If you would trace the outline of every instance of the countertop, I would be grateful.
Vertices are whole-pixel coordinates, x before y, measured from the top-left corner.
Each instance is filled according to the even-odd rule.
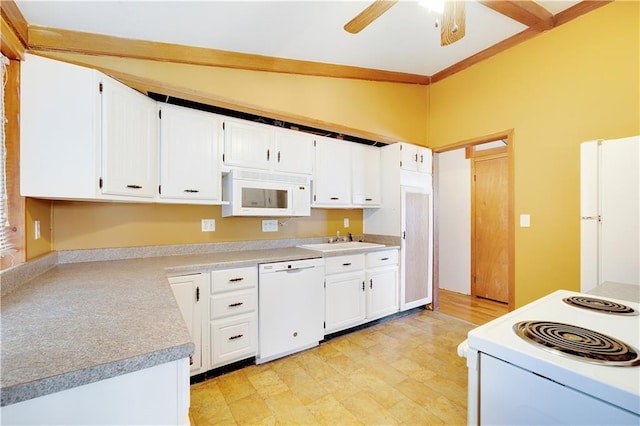
[[[23,284],[17,289],[1,298],[1,406],[7,405],[187,357],[193,353],[194,347],[166,277],[208,270],[255,265],[262,263],[323,257],[321,252],[293,247],[258,250],[218,252],[214,253],[60,264]],[[376,251],[380,249],[347,251],[353,253]],[[332,256],[346,252],[333,252]]]

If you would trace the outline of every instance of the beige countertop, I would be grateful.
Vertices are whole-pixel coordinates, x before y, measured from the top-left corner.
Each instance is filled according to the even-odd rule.
[[[262,263],[322,257],[322,253],[305,249],[290,247],[255,250],[233,251],[130,259],[58,264],[3,296],[1,302],[1,405],[7,405],[187,357],[193,353],[194,347],[166,277],[208,270],[256,265]],[[354,253],[373,250],[348,251]]]

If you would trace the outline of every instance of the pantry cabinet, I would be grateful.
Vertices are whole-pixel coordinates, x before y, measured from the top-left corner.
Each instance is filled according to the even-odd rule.
[[[158,201],[163,202],[199,204],[219,204],[222,200],[221,196],[220,141],[222,121],[220,116],[207,112],[166,104],[159,104],[160,136],[160,184],[158,190]]]
[[[69,199],[139,201],[152,202],[157,184],[157,140],[156,105],[154,101],[95,70],[28,54],[21,66],[21,195],[31,197]]]
[[[381,203],[380,149],[376,147],[355,143],[351,143],[351,172],[352,194],[352,203],[355,206],[370,207],[378,207]]]
[[[209,310],[208,303],[209,283],[210,277],[209,273],[198,273],[189,275],[170,277],[169,282],[173,293],[195,346],[195,351],[190,360],[190,374],[192,375],[201,373],[209,369],[208,355],[209,351],[208,344],[208,335],[205,331],[208,323],[208,318]]]
[[[224,119],[224,166],[229,166],[288,173],[303,174],[311,175],[312,171],[313,147],[313,135],[296,131],[238,119]]]
[[[211,367],[213,368],[255,356],[257,352],[258,333],[257,312],[257,290],[258,279],[257,266],[238,268],[212,271],[209,332],[210,336],[210,345]]]
[[[333,139],[321,137],[316,137],[315,142],[314,172],[313,191],[313,199],[312,206],[317,207],[351,207],[351,156],[350,143]]]

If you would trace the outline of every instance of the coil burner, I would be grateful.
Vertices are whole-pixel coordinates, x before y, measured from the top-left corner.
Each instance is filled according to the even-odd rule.
[[[612,366],[628,367],[640,365],[640,356],[638,350],[619,340],[595,331],[572,325],[562,323],[543,321],[524,321],[514,324],[513,329],[519,337],[543,349],[565,356],[587,362]]]
[[[584,296],[572,296],[562,299],[568,305],[614,315],[625,315],[629,316],[638,315],[638,311],[633,308],[626,305],[608,300]]]

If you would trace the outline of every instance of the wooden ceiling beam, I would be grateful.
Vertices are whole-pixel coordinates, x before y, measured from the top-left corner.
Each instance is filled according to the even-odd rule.
[[[28,46],[28,23],[20,11],[14,0],[2,0],[0,3],[0,14],[6,23],[13,31],[22,44],[24,46]]]
[[[538,31],[545,31],[551,29],[555,26],[554,16],[548,11],[533,0],[481,0],[480,3],[487,7],[528,27]]]

